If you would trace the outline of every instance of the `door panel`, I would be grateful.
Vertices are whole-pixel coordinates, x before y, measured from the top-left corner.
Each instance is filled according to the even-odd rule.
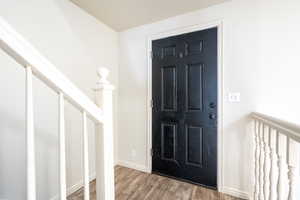
[[[190,64],[186,65],[186,78],[185,76],[186,82],[186,110],[189,111],[201,111],[203,107],[203,82],[202,84],[203,78],[203,67],[201,63],[197,63],[195,64]]]
[[[153,41],[152,46],[153,55],[152,66],[152,90],[153,97],[152,124],[152,137],[153,149],[152,166],[153,172],[174,177],[214,188],[217,186],[217,77],[217,28],[214,28],[205,30],[181,35]]]
[[[161,70],[161,97],[162,102],[161,103],[162,107],[162,111],[176,111],[177,103],[177,89],[176,84],[177,86],[176,73],[176,67],[174,66],[169,66],[165,67],[162,67]]]
[[[162,123],[161,128],[161,145],[162,159],[176,162],[176,147],[177,139],[176,141],[177,136],[176,131],[177,133],[177,128],[176,124],[164,123]]]
[[[187,125],[186,128],[185,132],[186,136],[186,164],[188,165],[192,165],[198,167],[202,167],[203,165],[203,128],[198,126],[191,126]]]

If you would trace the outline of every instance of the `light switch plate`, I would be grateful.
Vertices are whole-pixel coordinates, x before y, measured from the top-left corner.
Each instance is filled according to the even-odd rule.
[[[228,93],[228,102],[233,102],[231,103],[240,102],[240,93]]]

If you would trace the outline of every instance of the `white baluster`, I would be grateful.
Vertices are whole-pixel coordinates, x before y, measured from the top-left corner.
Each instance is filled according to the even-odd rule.
[[[88,140],[87,123],[87,119],[86,112],[83,112],[83,159],[84,167],[83,165],[84,173],[84,200],[88,200],[90,199],[89,182],[89,167],[88,146]]]
[[[281,148],[282,143],[281,141],[282,137],[281,135],[278,131],[277,133],[276,144],[276,151],[278,159],[277,161],[278,169],[277,193],[277,200],[283,200],[283,187],[282,183],[283,179],[283,164],[282,147]]]
[[[295,198],[295,176],[296,178],[295,172],[296,168],[293,166],[289,165],[288,167],[289,173],[288,171],[289,187],[289,191],[288,200],[294,200]]]
[[[269,130],[269,138],[270,144],[269,142],[270,154],[270,175],[269,179],[270,179],[269,198],[271,200],[275,200],[276,194],[275,187],[275,183],[276,183],[274,179],[275,179],[274,166],[276,152],[275,149],[275,141],[276,137],[274,137],[274,129],[273,131],[271,127]]]
[[[255,147],[254,158],[254,165],[255,163],[254,172],[254,199],[257,200],[258,200],[259,190],[259,147],[260,149],[259,140],[259,122],[256,120],[255,119],[254,126],[254,143]]]
[[[264,154],[265,156],[264,149],[264,125],[261,123],[259,128],[260,132],[259,136],[260,138],[260,156],[259,160],[260,164],[260,181],[259,188],[260,186],[259,193],[259,200],[264,200]]]
[[[262,153],[261,148],[262,150],[261,143],[262,145],[261,140],[261,129],[260,127],[262,126],[261,122],[259,122],[258,127],[258,143],[259,147],[258,152],[258,170],[257,168],[258,172],[258,186],[257,184],[258,194],[257,199],[259,200],[261,195],[261,183],[262,185],[261,178],[262,174],[261,173],[261,159]]]
[[[30,66],[27,66],[26,69],[26,151],[27,179],[27,200],[36,200],[36,177],[35,158],[35,146],[34,117],[33,96],[32,75],[32,70]]]
[[[258,154],[257,156],[259,146],[258,145],[258,122],[256,119],[254,122],[254,179],[253,184],[254,182],[253,195],[253,199],[257,199],[258,192],[257,188],[258,182],[258,172],[257,174],[258,164],[257,160]]]
[[[66,156],[65,149],[66,151],[65,144],[65,121],[64,102],[64,95],[61,93],[59,93],[59,162],[60,160],[59,164],[60,182],[60,199],[62,200],[66,200]]]
[[[287,140],[287,154],[288,172],[289,190],[288,196],[288,200],[295,200],[295,189],[296,167],[295,167],[298,162],[298,144],[293,140],[289,138]]]
[[[269,145],[270,145],[269,137],[270,132],[269,129],[271,129],[267,126],[265,126],[264,129],[264,138],[263,136],[264,142],[264,153],[265,151],[264,160],[264,199],[267,200],[269,199],[269,192],[270,184],[269,180],[270,174],[270,149]]]
[[[98,106],[102,109],[103,113],[103,124],[97,124],[96,143],[96,160],[97,180],[96,184],[97,194],[97,200],[115,200],[114,169],[114,158],[113,119],[113,96],[112,92],[114,88],[108,81],[107,78],[110,72],[105,68],[101,68],[97,71],[100,78],[99,82],[97,83],[96,94],[96,102]]]

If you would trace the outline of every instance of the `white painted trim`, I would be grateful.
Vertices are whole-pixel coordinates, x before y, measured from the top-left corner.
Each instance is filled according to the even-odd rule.
[[[137,164],[132,162],[126,161],[119,161],[118,160],[117,165],[133,169],[144,172],[149,173],[148,168],[147,170],[147,166]]]
[[[241,191],[233,188],[227,187],[223,187],[221,191],[219,192],[226,194],[239,198],[243,199],[247,199],[247,200],[251,199],[249,194],[246,192]]]
[[[33,80],[32,70],[30,66],[27,66],[26,69],[26,172],[27,170],[26,176],[27,186],[26,191],[27,195],[27,199],[36,200],[36,167],[35,146],[35,131],[34,116],[33,89],[32,78]]]
[[[73,185],[67,188],[67,196],[71,195],[72,194],[80,189],[84,187],[84,181],[83,179]],[[96,172],[94,172],[90,175],[89,180],[90,182],[96,179]],[[59,200],[60,198],[59,199],[59,194],[58,194],[53,197],[49,199],[51,200]]]
[[[82,116],[83,120],[82,134],[83,142],[82,141],[83,149],[83,169],[84,191],[84,200],[89,200],[90,196],[89,183],[89,156],[88,139],[87,122],[86,112],[83,112]]]
[[[215,27],[219,28],[218,29],[218,164],[217,175],[218,183],[217,183],[219,192],[224,186],[224,181],[223,174],[224,176],[223,165],[224,167],[223,160],[223,132],[223,93],[224,89],[223,78],[223,69],[224,65],[223,56],[223,41],[224,43],[223,34],[223,24],[222,20],[214,21],[214,22],[198,24],[190,26],[177,28],[177,29],[170,30],[155,34],[148,37],[148,47],[147,51],[148,67],[148,82],[147,105],[147,172],[152,173],[152,160],[151,156],[152,140],[152,109],[151,105],[152,95],[152,60],[151,56],[152,46],[152,41],[158,39],[164,38],[191,32],[203,30]]]
[[[60,197],[62,200],[66,200],[67,199],[66,188],[66,145],[65,140],[66,142],[65,135],[65,110],[64,95],[61,93],[59,93],[59,175],[60,183],[59,181],[60,187]]]

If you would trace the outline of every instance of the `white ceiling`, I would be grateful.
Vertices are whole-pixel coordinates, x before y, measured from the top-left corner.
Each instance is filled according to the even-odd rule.
[[[174,16],[186,13],[192,11],[207,7],[227,1],[228,0],[70,0],[101,21],[117,31],[121,31],[137,26],[150,23],[168,18]]]

